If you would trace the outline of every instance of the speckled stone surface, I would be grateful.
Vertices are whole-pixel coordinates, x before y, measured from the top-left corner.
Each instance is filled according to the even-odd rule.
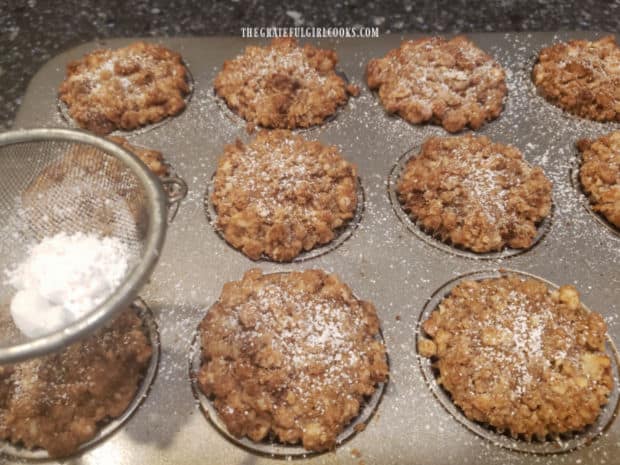
[[[447,0],[418,2],[393,0],[369,2],[346,0],[320,2],[312,1],[211,1],[171,0],[167,1],[79,0],[0,0],[0,129],[10,128],[29,80],[48,59],[64,50],[93,39],[128,36],[223,35],[240,35],[241,27],[256,26],[378,26],[381,34],[411,32],[430,32],[443,33],[491,31],[585,30],[619,31],[620,27],[620,0],[597,1],[589,0],[556,1],[494,0],[481,1]]]

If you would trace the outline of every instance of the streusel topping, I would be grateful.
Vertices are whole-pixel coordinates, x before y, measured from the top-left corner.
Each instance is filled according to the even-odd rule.
[[[553,292],[542,282],[532,278],[522,279],[515,275],[474,281],[464,281],[457,285],[423,324],[424,334],[430,338],[420,338],[418,349],[423,356],[431,357],[438,374],[437,380],[450,394],[453,401],[469,419],[488,424],[515,437],[544,439],[564,433],[576,432],[595,422],[613,387],[610,359],[605,352],[606,324],[600,314],[586,310],[581,303],[576,289],[572,286],[564,286]]]
[[[408,121],[415,124],[429,122],[440,124],[450,132],[459,132],[467,126],[477,130],[486,122],[497,118],[502,110],[504,97],[506,93],[505,72],[501,66],[464,36],[459,36],[447,41],[439,37],[406,41],[397,49],[391,50],[385,57],[371,60],[368,65],[366,75],[369,88],[377,91],[382,104],[389,113],[396,113]]]
[[[151,358],[153,350],[140,319],[134,310],[128,309],[115,320],[88,338],[72,345],[58,353],[16,364],[0,366],[0,438],[29,449],[44,448],[54,457],[66,456],[76,452],[80,445],[94,437],[105,422],[121,415],[127,408],[133,399]]]
[[[545,176],[541,168],[529,166],[517,148],[493,142],[488,137],[467,135],[455,137],[433,137],[425,140],[420,152],[408,161],[398,182],[397,191],[402,206],[425,231],[439,236],[442,240],[480,253],[500,250],[505,247],[520,248],[530,248],[538,233],[537,226],[551,211],[551,183]]]
[[[379,323],[374,306],[370,303],[356,299],[349,288],[337,277],[318,270],[264,275],[256,269],[247,272],[241,281],[226,284],[218,302],[208,312],[201,325],[203,363],[198,378],[201,389],[214,399],[215,407],[231,433],[238,437],[247,436],[254,441],[260,441],[272,435],[286,443],[302,443],[306,449],[318,451],[333,448],[339,435],[350,421],[358,415],[366,397],[373,394],[378,384],[387,380],[388,370],[384,345],[378,338]]]
[[[261,131],[248,145],[239,141],[226,147],[215,174],[212,199],[217,215],[217,227],[221,229],[226,240],[251,258],[257,259],[264,255],[276,261],[290,261],[302,252],[334,240],[338,229],[344,226],[353,217],[357,207],[357,180],[355,167],[341,157],[340,151],[334,146],[326,146],[317,141],[310,141],[285,130]]]
[[[300,47],[295,39],[289,38],[274,39],[267,47],[248,46],[243,54],[234,59],[225,62],[222,70],[217,76],[214,84],[216,93],[224,99],[229,107],[245,119],[250,126],[257,125],[267,128],[302,128],[321,124],[341,106],[347,102],[349,95],[356,95],[360,92],[355,86],[347,84],[334,70],[338,59],[336,53],[332,50],[320,49],[308,44]]]
[[[67,105],[70,116],[81,127],[99,134],[107,134],[117,129],[130,130],[149,124],[180,113],[185,107],[184,97],[189,93],[188,72],[179,54],[159,45],[142,42],[137,42],[128,46],[114,50],[106,49],[97,50],[67,65],[67,76],[61,85],[59,91],[59,98]]]
[[[612,224],[620,229],[620,131],[614,131],[595,140],[582,139],[577,144],[582,156],[579,174],[580,181],[590,200],[593,210],[600,213]]]
[[[596,41],[576,40],[558,44],[542,49],[533,70],[533,81],[542,95],[559,107],[573,114],[596,121],[620,121],[620,47],[616,44],[614,36],[608,36]]]

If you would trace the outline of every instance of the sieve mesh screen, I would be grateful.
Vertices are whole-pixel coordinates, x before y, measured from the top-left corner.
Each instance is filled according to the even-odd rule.
[[[14,328],[9,311],[11,298],[16,292],[8,282],[6,274],[26,258],[30,248],[44,239],[62,232],[70,235],[78,232],[116,238],[123,242],[131,252],[127,276],[134,271],[149,250],[149,240],[154,233],[150,221],[154,211],[153,196],[146,190],[152,188],[136,167],[126,163],[124,159],[106,150],[105,143],[100,147],[76,140],[34,138],[29,141],[20,141],[0,146],[0,171],[3,181],[0,185],[0,294],[0,350],[28,341]]]

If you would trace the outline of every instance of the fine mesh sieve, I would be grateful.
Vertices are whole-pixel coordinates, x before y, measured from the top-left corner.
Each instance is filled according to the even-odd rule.
[[[151,273],[163,245],[167,223],[166,198],[159,180],[132,154],[111,142],[82,131],[62,129],[31,129],[0,133],[0,172],[4,181],[0,184],[0,319],[0,363],[14,362],[56,350],[90,333],[118,311],[129,306]],[[61,232],[72,234],[80,232],[116,238],[123,242],[130,251],[130,261],[127,273],[115,292],[97,307],[83,317],[63,328],[41,337],[28,339],[15,327],[10,312],[10,302],[16,291],[7,281],[7,272],[13,269],[26,258],[31,247],[42,240]]]

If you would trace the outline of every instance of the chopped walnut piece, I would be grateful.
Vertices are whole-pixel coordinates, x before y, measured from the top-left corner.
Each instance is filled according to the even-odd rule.
[[[435,344],[431,339],[421,338],[418,343],[418,351],[421,355],[427,357],[435,356],[437,349]]]

